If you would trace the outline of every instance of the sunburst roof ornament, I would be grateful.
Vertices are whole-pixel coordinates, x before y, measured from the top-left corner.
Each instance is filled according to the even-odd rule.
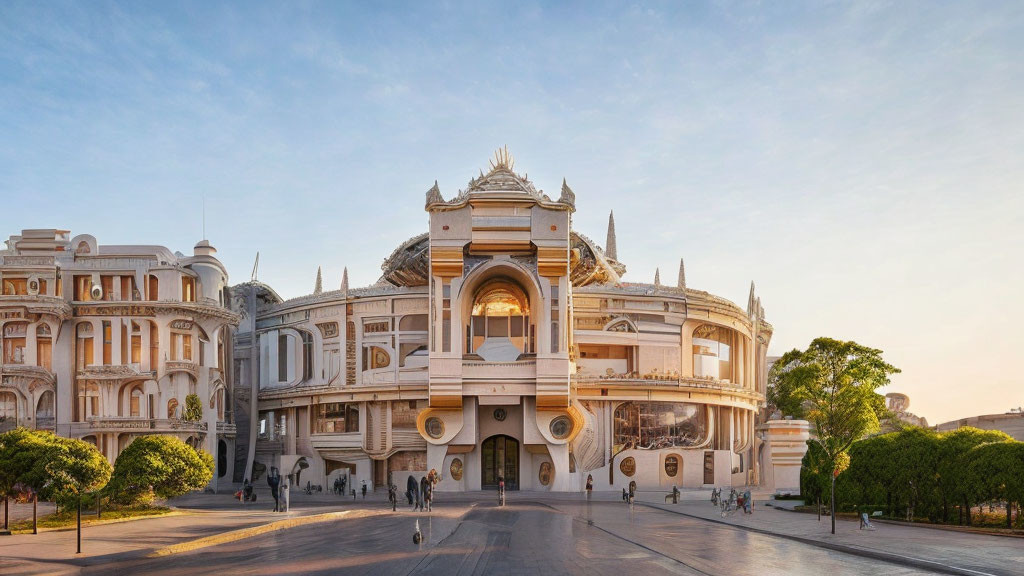
[[[502,148],[500,148],[495,152],[494,159],[490,160],[491,171],[502,169],[512,171],[514,166],[514,156],[508,151],[507,144]]]

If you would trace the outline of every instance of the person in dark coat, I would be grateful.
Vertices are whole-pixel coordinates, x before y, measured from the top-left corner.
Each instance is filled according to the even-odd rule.
[[[425,508],[428,512],[430,510],[432,495],[432,488],[431,483],[427,480],[426,476],[421,478],[420,484],[420,488],[422,495],[422,499],[421,510]]]
[[[281,479],[276,467],[272,467],[270,473],[267,477],[268,486],[270,487],[272,497],[274,498],[275,503],[274,512],[278,512],[280,507],[279,498],[279,490]]]
[[[408,500],[409,506],[414,506],[414,501],[419,499],[415,496],[418,492],[418,485],[415,479],[412,475],[409,475],[407,482],[407,487],[406,496]]]

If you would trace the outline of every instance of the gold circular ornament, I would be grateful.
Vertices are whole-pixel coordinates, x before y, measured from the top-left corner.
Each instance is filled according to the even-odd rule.
[[[435,439],[441,438],[444,434],[444,425],[441,419],[435,416],[435,417],[428,417],[424,423],[424,429],[429,436]]]
[[[560,440],[568,437],[572,430],[572,422],[570,418],[564,414],[555,418],[550,422],[549,429],[553,437]]]
[[[627,457],[620,462],[620,471],[629,478],[635,475],[636,469],[636,463],[634,457]]]
[[[463,461],[459,458],[454,458],[450,465],[450,474],[452,479],[456,481],[461,481],[463,474]]]

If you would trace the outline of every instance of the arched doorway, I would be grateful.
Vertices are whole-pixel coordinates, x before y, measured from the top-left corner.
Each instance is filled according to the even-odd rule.
[[[502,435],[495,435],[484,440],[481,446],[482,489],[498,489],[499,470],[504,472],[506,490],[519,490],[519,442],[510,436]]]
[[[227,443],[221,438],[218,442],[217,466],[218,478],[226,476],[227,466]]]

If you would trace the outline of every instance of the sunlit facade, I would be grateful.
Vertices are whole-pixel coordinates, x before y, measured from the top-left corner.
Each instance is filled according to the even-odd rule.
[[[371,287],[349,288],[346,276],[339,290],[322,291],[319,281],[312,295],[283,301],[271,288],[255,280],[232,288],[234,310],[242,316],[233,351],[239,445],[235,479],[261,478],[271,466],[299,474],[299,482],[330,487],[338,474],[379,489],[392,474],[399,485],[432,469],[440,472],[442,492],[494,488],[501,474],[513,490],[580,491],[590,475],[596,489],[621,489],[635,481],[640,489],[759,484],[761,444],[755,432],[765,393],[765,355],[772,332],[752,287],[746,308],[687,286],[681,260],[677,280],[671,284],[624,282],[625,266],[618,258],[612,218],[604,248],[571,227],[576,197],[565,182],[554,200],[513,170],[512,158],[500,150],[489,169],[448,201],[435,184],[426,194],[430,230],[403,243],[383,262],[381,279]]]
[[[214,482],[231,476],[234,429],[230,421],[230,381],[223,371],[231,351],[230,331],[239,318],[225,306],[228,275],[209,242],[201,241],[188,257],[159,246],[100,245],[94,236],[53,229],[34,229],[10,237],[0,255],[0,431],[22,426],[85,440],[94,444],[111,462],[136,436],[156,433],[174,435],[217,456],[218,469]],[[183,418],[188,395],[197,395],[204,409],[198,421]]]

